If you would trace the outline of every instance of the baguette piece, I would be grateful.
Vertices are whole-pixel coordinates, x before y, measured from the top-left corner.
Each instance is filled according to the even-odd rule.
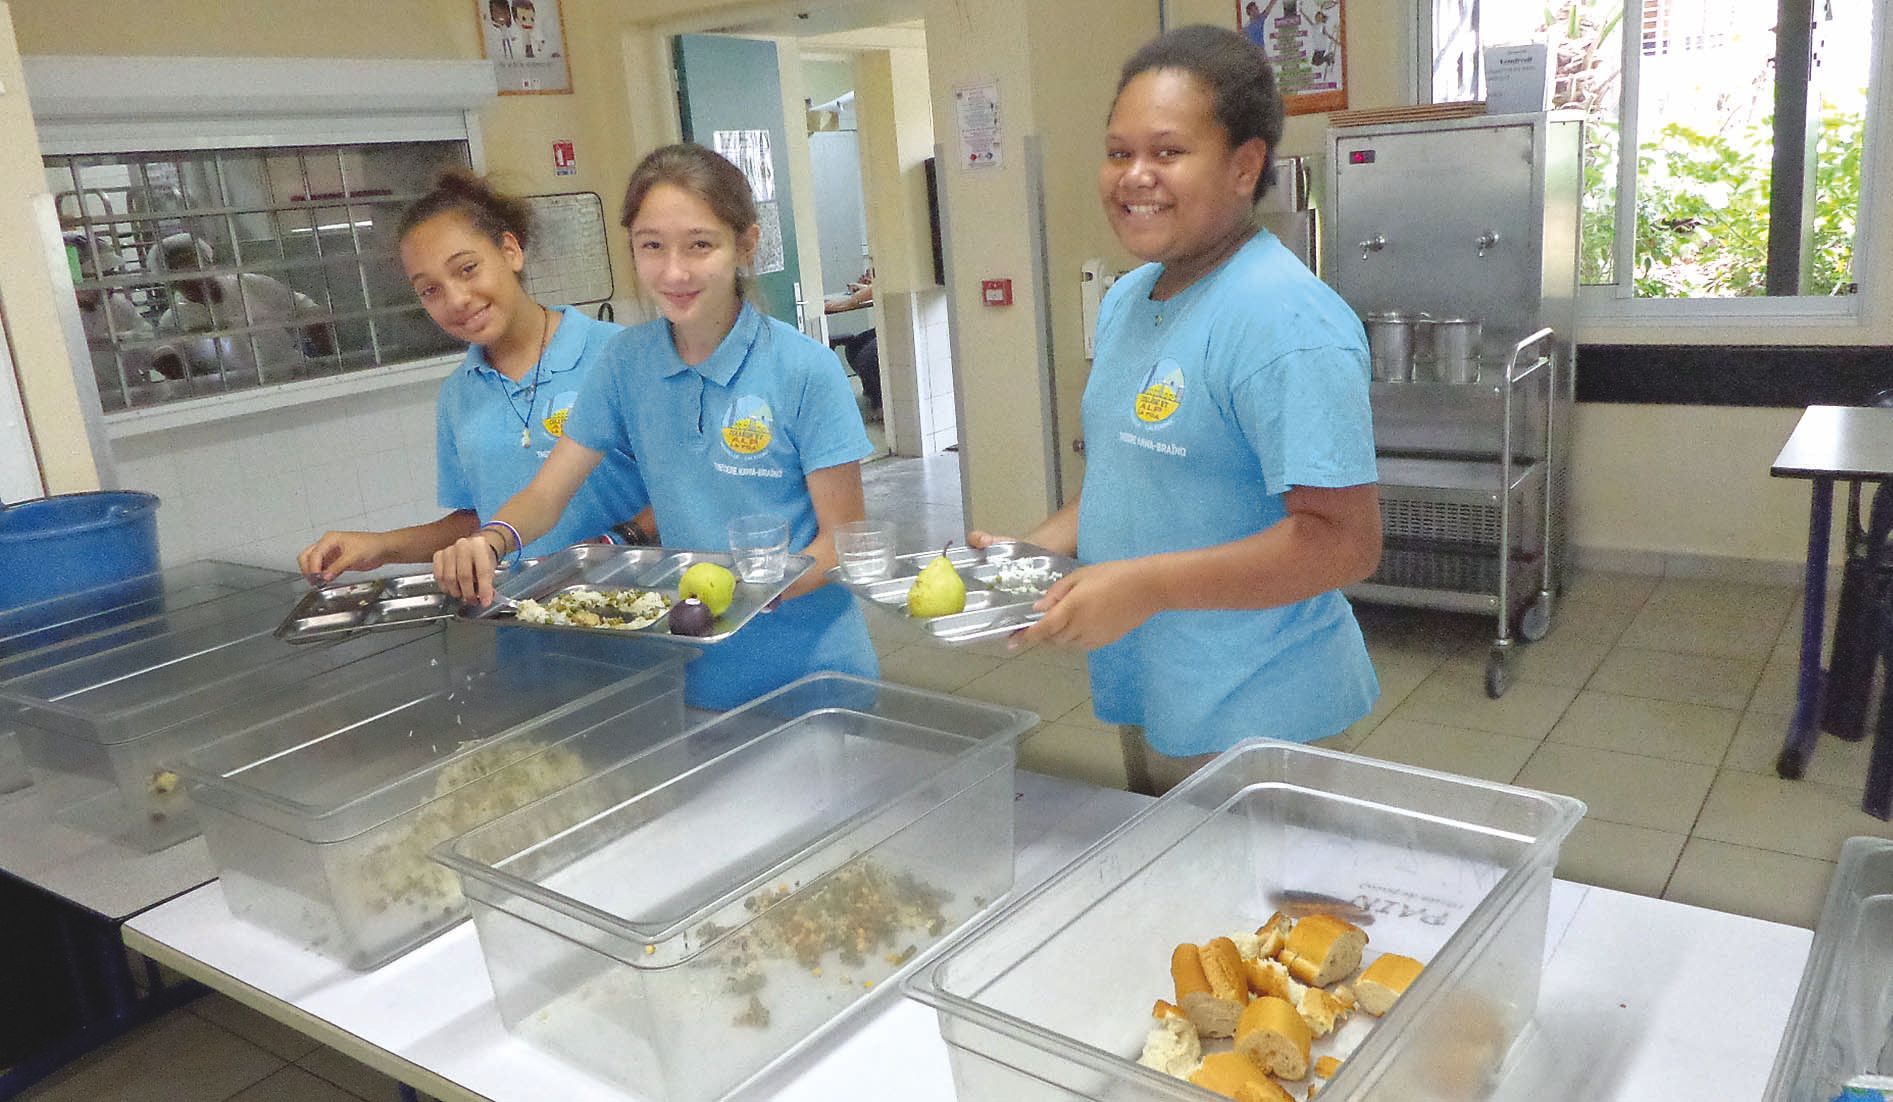
[[[1422,971],[1423,965],[1413,958],[1389,953],[1379,957],[1367,967],[1353,986],[1360,1007],[1368,1013],[1377,1017],[1385,1014]]]
[[[1294,924],[1293,919],[1278,910],[1256,932],[1260,942],[1259,957],[1270,958],[1278,956],[1284,946]]]
[[[1267,995],[1254,1001],[1245,1009],[1237,1026],[1235,1037],[1236,1051],[1243,1053],[1259,1067],[1283,1079],[1300,1080],[1306,1077],[1310,1061],[1311,1031],[1293,1006],[1281,999]]]
[[[1327,914],[1316,914],[1305,917],[1295,924],[1288,936],[1280,958],[1295,978],[1306,985],[1323,987],[1349,976],[1358,965],[1368,938],[1364,931],[1348,922]]]
[[[1188,1078],[1191,1083],[1240,1102],[1293,1102],[1293,1098],[1247,1057],[1238,1052],[1231,1051],[1213,1054],[1206,1058],[1199,1069]]]
[[[1336,1073],[1341,1065],[1342,1061],[1334,1056],[1324,1056],[1316,1059],[1313,1071],[1318,1077],[1323,1079],[1330,1078]]]
[[[1327,990],[1312,987],[1304,989],[1304,993],[1294,1007],[1315,1038],[1325,1036],[1333,1030],[1339,1021],[1344,1021],[1348,1014],[1349,1008],[1341,999]]]
[[[1297,1006],[1308,988],[1290,976],[1286,966],[1277,960],[1256,959],[1243,962],[1250,991],[1259,996],[1267,995],[1282,999]]]
[[[1201,946],[1181,943],[1173,952],[1171,967],[1178,1005],[1203,1037],[1229,1037],[1233,1035],[1237,1021],[1249,1000],[1247,981],[1240,955],[1233,941],[1227,938],[1217,938]]]
[[[1178,1078],[1189,1078],[1201,1065],[1203,1056],[1200,1038],[1195,1028],[1179,1009],[1159,999],[1153,1009],[1153,1024],[1145,1039],[1138,1063],[1164,1074]]]

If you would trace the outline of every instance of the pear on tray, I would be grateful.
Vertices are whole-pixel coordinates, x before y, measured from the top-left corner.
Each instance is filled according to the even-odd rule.
[[[967,592],[965,583],[943,549],[942,553],[920,570],[907,594],[907,610],[912,617],[927,619],[959,613],[965,609]]]

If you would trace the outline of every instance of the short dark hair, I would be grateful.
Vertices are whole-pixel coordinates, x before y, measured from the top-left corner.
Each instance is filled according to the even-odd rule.
[[[462,167],[446,169],[438,176],[432,189],[407,207],[399,220],[397,237],[403,239],[420,224],[442,214],[455,213],[464,216],[475,229],[498,246],[504,234],[511,234],[524,251],[533,231],[531,206],[524,199],[498,191],[487,181]]]
[[[1260,199],[1272,184],[1273,155],[1285,129],[1285,110],[1268,57],[1261,48],[1236,31],[1205,25],[1190,25],[1172,29],[1140,47],[1124,65],[1116,91],[1118,96],[1135,77],[1147,72],[1167,69],[1187,73],[1198,81],[1211,96],[1213,116],[1225,132],[1232,149],[1256,138],[1265,142],[1265,160],[1252,197]]]

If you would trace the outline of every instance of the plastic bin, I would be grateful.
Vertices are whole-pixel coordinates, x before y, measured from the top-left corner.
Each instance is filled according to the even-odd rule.
[[[305,683],[260,705],[209,716],[204,731],[217,739],[188,756],[180,767],[234,914],[359,970],[373,969],[467,917],[457,878],[428,858],[435,845],[683,731],[683,668],[696,652],[645,640],[535,639],[536,647],[502,644],[509,631],[455,626]]]
[[[250,609],[294,599],[291,574],[235,564],[202,561],[133,580],[0,612],[0,678],[12,677],[163,633],[179,626],[176,620],[166,620],[162,614],[202,606],[215,606],[193,615],[197,622],[209,622]],[[31,784],[31,773],[14,730],[0,717],[0,795],[23,789]],[[216,605],[223,598],[251,594],[242,601]]]
[[[671,742],[457,839],[437,852],[463,879],[503,1022],[512,1033],[645,1098],[705,1100],[722,1096],[801,1045],[1011,887],[1013,780],[1017,737],[1037,721],[1032,714],[836,674],[817,674],[703,724]]]
[[[1881,1063],[1883,1053],[1893,1058],[1893,840],[1856,836],[1845,843],[1813,936],[1812,946],[1765,1096],[1766,1102],[1828,1102],[1841,1097],[1846,1080],[1861,1074],[1893,1074],[1893,1060]]]
[[[1136,1064],[1155,999],[1174,997],[1169,962],[1173,946],[1254,928],[1280,908],[1365,912],[1369,959],[1389,950],[1417,958],[1428,966],[1384,1019],[1357,1014],[1315,1049],[1346,1060],[1321,1090],[1322,1099],[1456,1100],[1481,1098],[1537,1001],[1552,875],[1561,841],[1584,813],[1576,800],[1268,740],[1243,742],[1099,842],[1040,887],[1014,901],[907,981],[906,993],[936,1008],[960,1102],[1073,1102],[1080,1099],[1214,1100],[1214,1094]]]
[[[202,716],[255,699],[407,640],[397,635],[351,640],[328,647],[292,647],[271,636],[283,609],[278,601],[264,600],[242,613],[218,620],[207,605],[161,616],[164,628],[188,625],[64,662],[0,678],[0,726],[15,729],[36,779],[71,781],[74,792],[95,791],[101,799],[82,799],[60,813],[67,823],[153,852],[195,835],[199,829],[171,765],[206,740]],[[39,652],[15,661],[37,668]],[[244,594],[227,600],[249,606]]]
[[[0,508],[0,609],[8,609],[64,595],[124,582],[157,572],[159,565],[156,512],[160,501],[155,495],[132,491],[99,491],[46,497]]]

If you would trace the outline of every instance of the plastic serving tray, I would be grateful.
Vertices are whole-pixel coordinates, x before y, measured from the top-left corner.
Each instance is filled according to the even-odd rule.
[[[1373,916],[1366,958],[1393,951],[1425,961],[1426,969],[1384,1019],[1357,1014],[1315,1049],[1346,1061],[1320,1089],[1323,1099],[1466,1100],[1483,1098],[1537,1001],[1552,875],[1560,843],[1584,813],[1577,800],[1269,740],[1240,743],[911,976],[904,990],[936,1009],[961,1102],[1071,1102],[1075,1099],[1143,1099],[1202,1102],[1212,1094],[1136,1064],[1155,998],[1174,998],[1169,963],[1173,946],[1254,928],[1278,909],[1329,898],[1333,914],[1362,909]]]
[[[429,859],[433,846],[683,731],[683,669],[697,653],[641,640],[559,637],[450,625],[421,640],[398,646],[253,705],[222,711],[202,722],[208,743],[188,756],[178,768],[201,823],[233,914],[355,969],[370,970],[460,921],[467,913],[456,877]]]
[[[734,558],[727,552],[582,544],[548,555],[529,567],[515,571],[496,587],[496,602],[480,610],[467,605],[462,614],[477,621],[508,624],[556,632],[652,638],[693,645],[714,645],[731,637],[812,568],[815,560],[806,555],[788,554],[786,571],[779,582],[760,584],[737,581],[730,607],[714,620],[712,633],[704,636],[676,636],[669,631],[668,614],[644,628],[622,629],[528,623],[515,616],[515,603],[529,599],[542,602],[564,592],[583,588],[596,590],[629,589],[656,591],[673,600],[682,574],[691,566],[705,561],[732,568]]]
[[[1000,542],[982,550],[956,546],[944,552],[967,585],[967,602],[964,612],[932,618],[912,617],[907,611],[907,596],[921,570],[942,553],[933,551],[897,556],[891,574],[886,578],[862,582],[849,581],[838,567],[827,572],[829,580],[844,585],[864,600],[913,621],[932,638],[947,644],[969,643],[1019,630],[1042,618],[1032,607],[1044,594],[1044,588],[999,589],[998,584],[1002,569],[1024,569],[1048,572],[1053,580],[1079,568],[1079,561],[1023,542]]]
[[[1893,1075],[1893,840],[1857,836],[1845,842],[1813,939],[1812,946],[1766,1093],[1766,1102],[1830,1102],[1843,1097],[1843,1086],[1856,1075]]]
[[[1029,713],[837,674],[818,674],[787,686],[577,785],[471,832],[437,852],[462,877],[504,1025],[513,1033],[643,1097],[678,1102],[719,1098],[814,1038],[875,988],[892,981],[947,935],[1011,889],[1013,780],[1017,737],[1037,720]]]

